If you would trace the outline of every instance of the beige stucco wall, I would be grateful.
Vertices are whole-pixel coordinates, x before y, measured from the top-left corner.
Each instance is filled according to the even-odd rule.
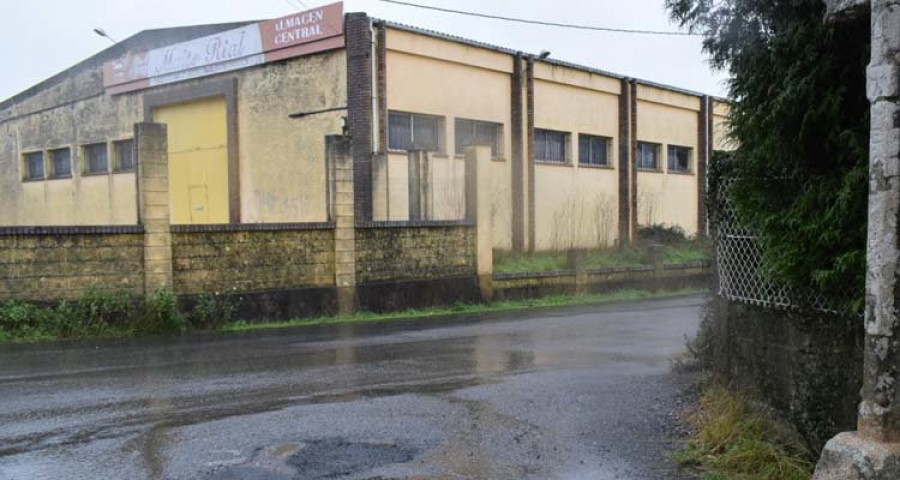
[[[443,152],[431,155],[434,219],[460,219],[465,213],[464,178],[465,163],[460,152],[455,152],[455,118],[486,121],[503,125],[502,155],[492,164],[494,244],[498,249],[511,247],[510,124],[512,58],[505,54],[388,28],[386,65],[387,75],[387,107],[391,110],[443,116]],[[408,218],[408,159],[405,152],[389,152],[387,205],[382,207],[376,202],[375,220],[404,220]],[[384,184],[374,185],[376,199],[383,195]]]
[[[537,64],[535,68],[535,128],[556,130],[569,133],[569,162],[565,165],[549,164],[537,162],[535,166],[535,248],[539,250],[605,246],[611,244],[617,236],[618,173],[615,167],[618,150],[618,101],[619,81],[612,78],[562,67]],[[578,166],[578,134],[598,135],[611,138],[609,152],[610,168]]]
[[[239,72],[238,119],[241,182],[241,219],[242,223],[314,222],[327,220],[325,153],[325,135],[341,134],[341,117],[346,115],[346,110],[330,112],[291,119],[288,114],[346,106],[346,55],[343,49],[331,52],[292,60]]]
[[[661,144],[660,151],[660,172],[637,171],[638,225],[647,225],[660,223],[681,226],[689,236],[696,233],[698,224],[698,190],[696,173],[698,149],[698,129],[700,100],[696,97],[639,84],[637,91],[637,140]],[[667,172],[667,145],[691,147],[691,174]]]
[[[123,173],[91,176],[81,175],[81,145],[132,138],[134,123],[144,120],[143,91],[111,96],[103,93],[101,69],[94,68],[65,79],[62,83],[14,105],[0,112],[0,226],[21,225],[85,225],[136,224],[138,216],[134,173]],[[155,88],[153,92],[164,92],[223,78],[237,77],[238,154],[239,158],[241,221],[245,223],[327,221],[324,140],[325,135],[341,133],[340,118],[347,112],[337,111],[295,119],[287,118],[290,113],[346,106],[346,64],[344,50],[325,53]],[[23,182],[22,153],[37,150],[48,150],[71,145],[74,163],[73,178],[30,182]]]
[[[102,94],[99,71],[89,71],[70,78],[56,86],[0,113],[0,225],[72,225],[133,224],[137,222],[136,183],[134,173],[116,173],[100,175],[81,175],[83,164],[81,145],[129,138],[133,136],[133,124],[141,119],[142,98],[134,96],[110,97]],[[45,150],[70,147],[73,164],[71,178],[24,182],[23,153],[40,150],[45,151],[45,169],[48,173],[49,157]],[[77,101],[55,108],[54,104]],[[112,149],[108,160],[113,164]]]

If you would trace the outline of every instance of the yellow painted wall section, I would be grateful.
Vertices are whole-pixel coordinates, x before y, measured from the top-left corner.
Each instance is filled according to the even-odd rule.
[[[619,95],[621,87],[620,80],[616,78],[573,68],[539,61],[536,61],[534,67],[534,76],[536,80],[541,80],[609,93],[615,95]]]
[[[618,96],[606,92],[541,80],[535,80],[535,128],[545,128],[569,133],[569,165],[561,165],[536,163],[535,168],[535,249],[544,250],[605,246],[611,243],[617,236],[618,174],[617,169],[578,166],[578,134],[589,134],[611,138],[608,155],[611,165],[615,165],[618,151]]]
[[[648,85],[638,84],[638,89],[637,93],[638,99],[646,101],[699,112],[700,108],[699,97],[672,90],[665,89]]]
[[[330,52],[291,60],[242,71],[239,80],[238,105],[238,119],[241,184],[241,222],[246,223],[287,222],[318,222],[327,220],[325,153],[325,136],[341,134],[341,117],[346,116],[346,110],[329,112],[290,119],[289,114],[346,106],[346,55],[344,49]]]
[[[0,123],[0,226],[41,225],[104,225],[137,223],[137,207],[135,177],[134,173],[113,173],[98,175],[83,175],[82,145],[131,138],[133,134],[133,124],[142,117],[142,99],[133,95],[119,97],[93,96],[74,104],[69,104],[32,115],[8,119]],[[30,151],[70,147],[73,177],[23,183],[23,169],[22,154]],[[25,103],[39,105],[52,105],[53,99],[41,97]],[[66,90],[65,84],[77,80],[73,78],[52,91],[52,96]],[[109,162],[113,168],[113,152],[110,148]],[[49,164],[49,157],[45,155],[45,165]]]
[[[408,53],[439,60],[443,62],[450,62],[510,74],[512,73],[513,60],[509,55],[487,49],[397,29],[388,28],[386,32],[386,46],[389,51]]]
[[[613,170],[545,164],[536,164],[535,169],[535,189],[536,193],[535,218],[536,229],[535,234],[536,250],[564,250],[572,248],[590,248],[612,244],[617,234],[617,182]]]
[[[727,124],[730,111],[728,104],[720,102],[714,102],[713,107],[713,149],[727,151],[735,149],[733,142],[728,138],[728,129]]]
[[[171,105],[154,109],[153,117],[155,122],[167,124],[168,143],[169,187],[171,224],[220,224],[229,222],[229,204],[226,105],[224,96],[202,100]]]
[[[698,198],[696,167],[697,156],[699,99],[672,92],[664,97],[671,99],[692,98],[698,109],[685,109],[682,101],[663,104],[654,102],[663,98],[658,89],[651,87],[639,86],[638,91],[637,122],[637,140],[661,144],[660,161],[661,172],[638,171],[637,177],[638,217],[639,226],[660,223],[681,226],[689,236],[697,232]],[[687,146],[691,148],[691,174],[667,173],[667,145]]]
[[[387,102],[388,110],[437,115],[444,118],[443,141],[445,153],[432,156],[433,174],[434,211],[436,219],[463,218],[465,210],[463,152],[455,152],[455,119],[471,119],[501,124],[503,131],[502,153],[493,166],[494,243],[497,248],[509,248],[511,244],[510,142],[510,75],[512,61],[510,57],[483,49],[465,46],[389,28],[387,38]],[[408,216],[408,160],[405,152],[391,152],[389,156],[388,214],[390,220],[406,220]],[[425,55],[439,55],[443,48],[449,61],[436,59]],[[404,51],[418,48],[415,55]]]

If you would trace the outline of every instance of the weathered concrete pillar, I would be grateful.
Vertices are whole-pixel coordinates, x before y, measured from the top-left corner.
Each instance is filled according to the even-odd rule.
[[[489,302],[493,297],[492,277],[493,273],[493,246],[492,229],[491,190],[491,147],[486,145],[472,145],[465,148],[466,213],[466,219],[475,222],[476,226],[475,252],[476,268],[482,299]]]
[[[420,220],[432,218],[432,198],[431,183],[430,160],[428,152],[420,150],[412,150],[408,152],[408,188],[409,220]]]
[[[390,206],[390,186],[389,177],[390,171],[388,154],[379,154],[374,157],[373,182],[373,219],[379,221],[390,220],[391,211]]]
[[[900,310],[900,246],[898,240],[900,221],[900,0],[871,0],[870,7],[872,34],[871,58],[867,73],[867,94],[871,103],[870,166],[865,326],[866,332],[862,398],[859,410],[858,431],[841,433],[827,443],[813,478],[817,480],[846,479],[900,479]],[[835,18],[859,13],[866,1],[833,0],[829,2],[829,13]]]
[[[355,217],[354,188],[354,170],[349,137],[336,135],[326,136],[326,158],[330,165],[333,176],[331,180],[334,194],[333,220],[335,224],[334,236],[334,269],[339,313],[350,313],[357,310],[356,280]]]
[[[173,285],[172,254],[172,242],[171,238],[168,175],[167,136],[166,125],[153,123],[137,123],[134,127],[135,150],[137,165],[137,173],[136,177],[138,194],[139,220],[144,228],[144,291],[147,296],[158,290],[171,290]]]
[[[589,277],[587,267],[587,250],[580,248],[574,248],[567,251],[567,267],[575,271],[575,288],[576,294],[588,293],[590,286]]]

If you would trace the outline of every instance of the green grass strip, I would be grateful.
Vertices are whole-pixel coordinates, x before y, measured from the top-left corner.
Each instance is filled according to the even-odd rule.
[[[458,304],[450,307],[415,309],[384,313],[363,312],[350,314],[309,318],[301,318],[284,321],[252,323],[240,321],[223,326],[222,331],[249,331],[304,326],[376,322],[403,319],[414,319],[461,314],[486,313],[536,308],[608,303],[618,301],[653,299],[680,296],[706,292],[706,289],[683,289],[652,292],[645,290],[627,289],[613,292],[575,295],[554,295],[530,299],[498,301],[488,303]]]

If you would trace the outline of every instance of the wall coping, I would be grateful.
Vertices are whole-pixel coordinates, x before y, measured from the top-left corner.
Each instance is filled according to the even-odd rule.
[[[493,278],[497,280],[511,279],[532,278],[560,277],[565,276],[575,276],[578,272],[574,269],[561,269],[559,270],[521,272],[497,273],[493,274]],[[590,275],[595,274],[602,274],[628,272],[653,271],[655,266],[647,264],[634,264],[632,265],[626,265],[585,269],[585,273]],[[668,264],[664,265],[664,270],[684,270],[702,268],[709,268],[711,264],[707,259],[677,264]]]
[[[383,228],[430,228],[453,227],[476,227],[475,222],[470,220],[418,220],[416,221],[367,221],[357,222],[356,228],[368,229]]]
[[[335,222],[298,222],[294,223],[273,223],[241,224],[192,224],[170,225],[170,233],[195,233],[228,232],[263,231],[286,231],[309,230],[322,230],[335,228]]]
[[[19,235],[66,235],[99,234],[144,234],[144,229],[143,225],[96,225],[70,226],[8,226],[4,227],[0,226],[0,236]]]
[[[665,264],[664,267],[665,270],[678,270],[700,268],[707,268],[711,267],[711,260],[696,260],[694,261],[686,262],[678,264]]]

